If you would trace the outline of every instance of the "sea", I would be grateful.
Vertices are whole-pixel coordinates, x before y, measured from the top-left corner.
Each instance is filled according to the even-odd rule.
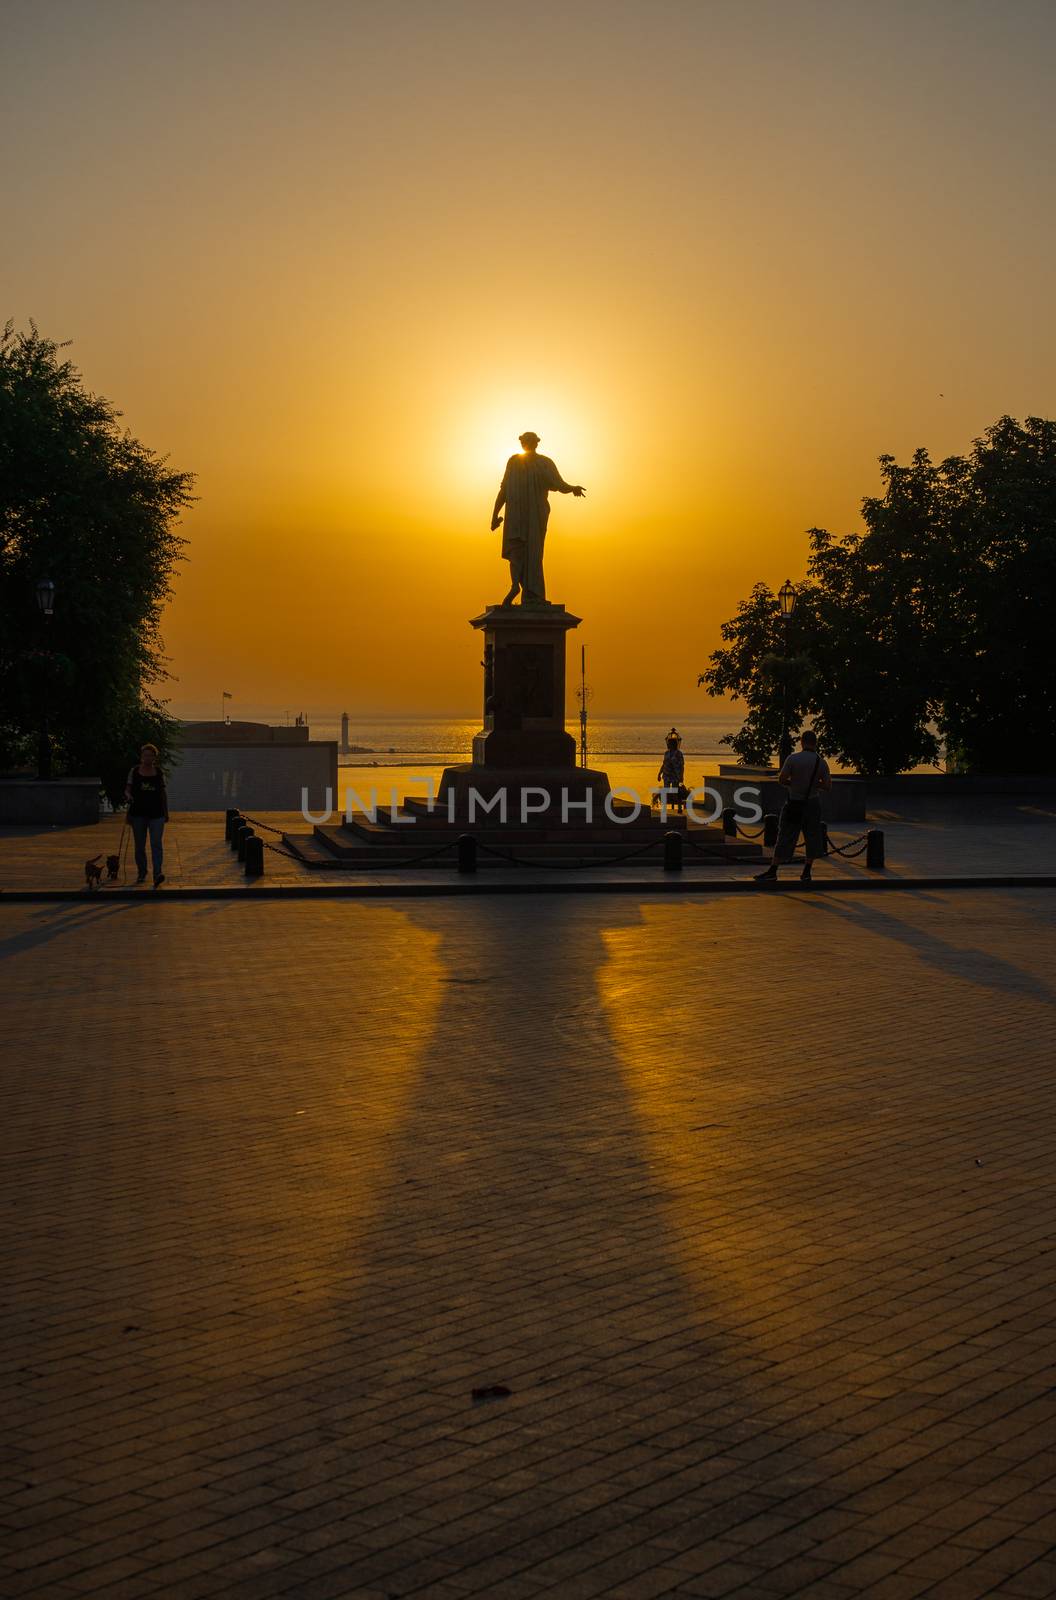
[[[396,766],[468,761],[472,738],[481,728],[480,715],[349,715],[349,740],[363,751],[339,757],[342,764],[370,765],[376,761]],[[661,758],[666,736],[672,725],[681,733],[684,753],[708,760],[731,759],[731,753],[720,744],[724,735],[736,731],[742,720],[734,709],[681,718],[663,714],[646,717],[588,718],[588,749],[591,758]],[[340,739],[342,711],[314,706],[292,711],[270,705],[246,705],[225,701],[225,713],[235,719],[290,726],[300,714],[307,721],[312,739]],[[177,715],[190,719],[218,718],[218,708],[201,705],[173,708]],[[566,728],[579,740],[579,717],[577,708],[567,713]]]
[[[339,756],[339,804],[344,805],[348,787],[365,797],[371,789],[384,798],[394,789],[399,796],[428,794],[430,781],[437,782],[444,767],[471,760],[472,737],[481,730],[481,715],[359,715],[349,712],[349,743],[363,748]],[[718,771],[719,762],[734,760],[734,753],[720,743],[724,735],[736,731],[742,721],[736,709],[721,709],[687,718],[668,715],[587,719],[587,765],[607,772],[611,785],[629,788],[644,795],[655,785],[668,731],[675,725],[682,736],[688,782],[694,784]],[[290,710],[285,707],[227,701],[223,708],[232,719],[291,726],[300,714],[306,719],[312,739],[340,740],[342,711],[319,706]],[[219,706],[173,706],[174,714],[190,720],[218,718]],[[567,714],[566,729],[580,743],[578,706]]]

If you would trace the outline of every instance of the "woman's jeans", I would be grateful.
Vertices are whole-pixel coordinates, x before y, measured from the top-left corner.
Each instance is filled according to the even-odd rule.
[[[127,819],[133,835],[135,863],[139,873],[145,875],[147,871],[146,840],[149,831],[151,853],[154,878],[158,877],[162,874],[163,850],[163,832],[166,820],[162,817],[150,818],[133,816]]]

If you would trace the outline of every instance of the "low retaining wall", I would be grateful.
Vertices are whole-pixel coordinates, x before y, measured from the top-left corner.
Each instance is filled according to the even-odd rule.
[[[235,805],[246,810],[301,811],[302,789],[307,788],[310,809],[320,812],[324,809],[327,787],[331,790],[333,806],[337,807],[337,740],[288,744],[271,742],[224,744],[184,742],[166,778],[170,811],[224,810]]]
[[[47,780],[24,778],[0,778],[0,824],[34,824],[64,826],[74,826],[98,822],[100,814],[101,779],[96,776]]]
[[[789,792],[776,781],[776,769],[744,768],[724,763],[717,777],[708,777],[705,781],[710,789],[722,795],[724,805],[743,811],[745,801],[761,805],[764,814],[779,814]],[[822,815],[827,822],[865,822],[868,789],[865,780],[857,776],[833,776],[831,790],[820,792]],[[750,794],[753,789],[760,791],[756,795]],[[737,793],[742,791],[742,799],[738,800]]]
[[[870,800],[926,795],[937,798],[999,796],[1056,796],[1056,775],[971,775],[936,773],[908,773],[886,778],[869,778],[866,782]]]
[[[873,804],[927,796],[936,799],[999,797],[1056,796],[1056,775],[968,775],[937,773],[907,773],[885,778],[865,778],[859,775],[833,775],[831,791],[822,791],[822,812],[827,821],[865,821],[867,808]],[[723,763],[718,778],[710,777],[705,781],[724,796],[724,804],[738,805],[733,796],[738,787],[755,786],[761,790],[758,802],[765,812],[779,813],[787,792],[776,782],[776,769],[745,767]]]

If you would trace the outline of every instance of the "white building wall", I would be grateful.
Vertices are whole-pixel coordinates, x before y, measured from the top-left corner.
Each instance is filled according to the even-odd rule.
[[[328,787],[337,806],[337,742],[320,740],[297,745],[267,744],[185,744],[166,775],[171,811],[223,810],[236,806],[244,810],[301,811],[303,787],[307,787],[309,809],[323,811]]]

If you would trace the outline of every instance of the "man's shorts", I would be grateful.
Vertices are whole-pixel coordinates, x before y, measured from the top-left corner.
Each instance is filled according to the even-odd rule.
[[[782,809],[774,861],[778,863],[788,862],[792,859],[801,829],[803,834],[808,858],[814,859],[823,856],[823,845],[821,803],[816,795],[804,801],[802,824],[789,821],[787,815],[787,806]]]

